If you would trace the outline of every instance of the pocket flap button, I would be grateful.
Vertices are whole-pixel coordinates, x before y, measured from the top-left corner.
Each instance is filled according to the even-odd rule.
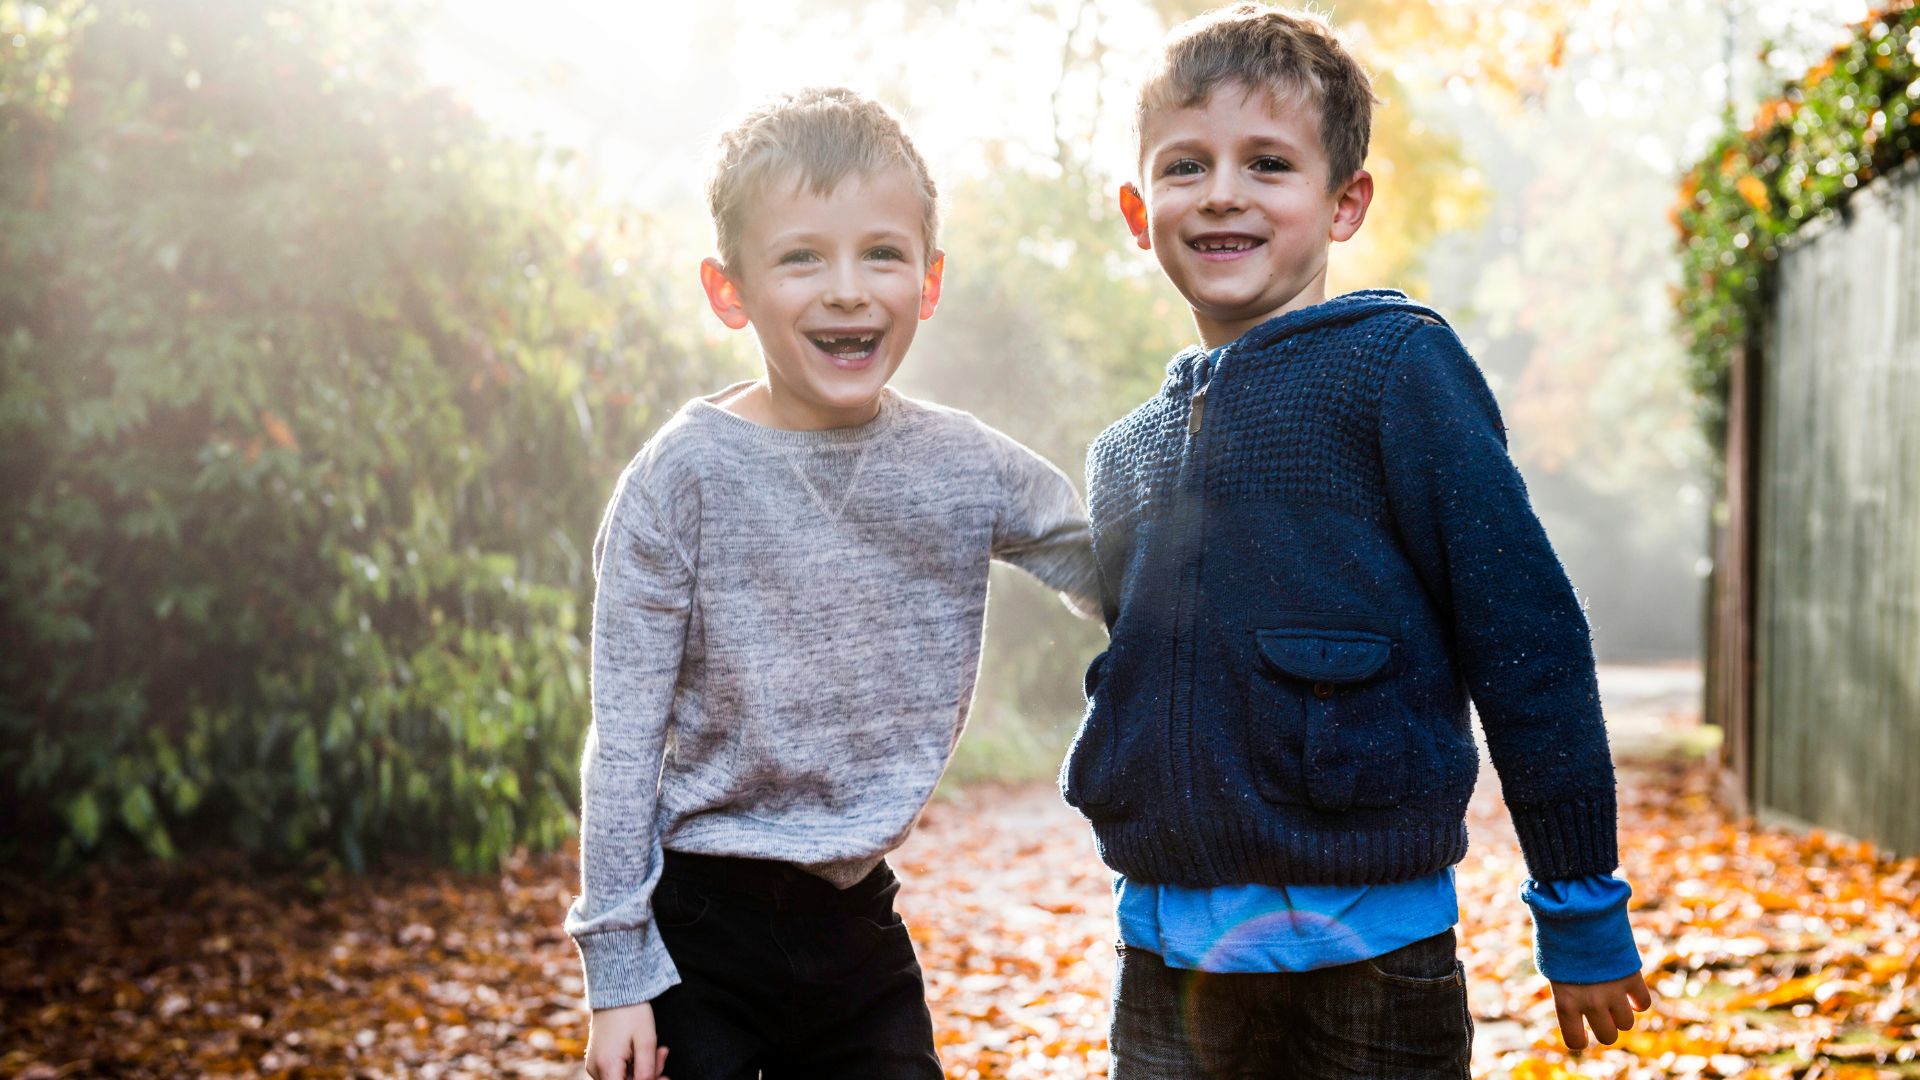
[[[1333,684],[1329,682],[1322,681],[1314,683],[1312,691],[1316,698],[1323,699],[1331,698],[1335,692],[1335,688]]]

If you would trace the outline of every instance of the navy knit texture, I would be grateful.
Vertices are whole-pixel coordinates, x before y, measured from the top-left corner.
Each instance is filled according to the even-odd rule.
[[[1090,450],[1087,479],[1110,645],[1087,669],[1088,711],[1062,773],[1063,794],[1092,821],[1102,859],[1132,880],[1183,885],[1386,883],[1430,875],[1464,857],[1465,808],[1479,769],[1468,704],[1475,703],[1532,878],[1546,880],[1608,873],[1617,865],[1614,784],[1586,619],[1510,459],[1496,403],[1477,366],[1441,317],[1394,291],[1354,292],[1261,324],[1212,357],[1192,348],[1172,359],[1162,391],[1101,434]]]

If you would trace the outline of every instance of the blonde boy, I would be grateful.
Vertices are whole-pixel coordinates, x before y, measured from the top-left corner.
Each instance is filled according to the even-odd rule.
[[[618,482],[596,545],[592,728],[583,762],[582,889],[565,922],[580,948],[593,1015],[587,1069],[598,1080],[651,1079],[669,1067],[675,1080],[807,1077],[941,1077],[919,969],[906,928],[891,906],[898,885],[883,858],[906,837],[943,771],[966,717],[978,665],[989,561],[1007,559],[1083,603],[1095,593],[1084,513],[1069,481],[1040,457],[964,413],[910,400],[887,389],[921,321],[935,312],[945,260],[936,246],[935,184],[896,120],[878,105],[844,89],[813,89],[781,97],[724,135],[708,194],[721,254],[701,267],[709,305],[727,327],[754,329],[765,376],[689,403],[648,441]]]

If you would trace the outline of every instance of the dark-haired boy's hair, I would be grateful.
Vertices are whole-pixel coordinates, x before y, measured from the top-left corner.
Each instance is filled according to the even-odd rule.
[[[1174,28],[1166,41],[1160,63],[1141,85],[1135,120],[1137,134],[1143,139],[1147,120],[1157,109],[1198,107],[1219,87],[1239,87],[1248,92],[1269,94],[1278,102],[1311,101],[1319,107],[1322,144],[1329,160],[1330,182],[1337,186],[1362,167],[1369,146],[1372,106],[1377,103],[1368,75],[1322,19],[1305,12],[1290,13],[1252,2],[1212,10]]]
[[[937,189],[924,162],[896,117],[880,104],[852,90],[839,87],[814,87],[778,95],[755,109],[720,136],[715,163],[705,191],[722,262],[730,267],[737,262],[739,241],[748,207],[776,182],[803,184],[816,194],[825,195],[851,175],[872,175],[898,166],[910,173],[922,195],[924,256],[931,260],[937,232]]]

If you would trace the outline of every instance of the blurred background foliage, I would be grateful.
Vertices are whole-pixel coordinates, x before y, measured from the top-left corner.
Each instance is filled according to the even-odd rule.
[[[711,243],[699,197],[709,133],[767,90],[804,81],[849,82],[902,110],[943,184],[948,288],[898,381],[904,390],[970,409],[1079,475],[1085,446],[1105,423],[1157,388],[1166,358],[1192,338],[1184,306],[1117,221],[1112,190],[1129,172],[1130,83],[1167,25],[1211,5],[1185,0],[799,0],[753,5],[601,5],[555,0],[537,13],[518,0],[0,0],[0,506],[8,547],[0,578],[0,801],[6,854],[51,864],[203,844],[361,864],[383,852],[419,852],[481,869],[517,845],[551,846],[571,833],[585,705],[586,551],[617,470],[679,403],[756,371],[749,334],[726,335],[703,309],[692,269]],[[1675,176],[1770,62],[1763,38],[1819,40],[1835,21],[1792,3],[1758,0],[1737,26],[1719,0],[1348,1],[1330,5],[1385,98],[1368,163],[1381,184],[1366,230],[1336,253],[1333,288],[1397,285],[1444,306],[1490,373],[1542,515],[1591,608],[1603,658],[1685,660],[1696,648],[1705,466],[1668,293],[1677,280],[1666,220]],[[1079,670],[1101,637],[1037,588],[996,571],[982,682],[954,777],[1021,779],[1051,774],[1081,709]],[[1726,65],[1703,73],[1699,46],[1724,34]]]
[[[0,777],[8,847],[63,861],[136,843],[161,856],[191,839],[283,855],[321,847],[358,866],[372,849],[427,852],[469,868],[489,865],[517,844],[553,845],[570,832],[585,706],[588,545],[611,478],[668,406],[708,384],[728,361],[668,332],[649,304],[645,241],[558,184],[567,162],[500,139],[420,77],[407,17],[376,4],[259,0],[111,0],[34,6],[8,1],[0,16],[11,37],[0,74],[0,436],[7,557],[0,566]]]

